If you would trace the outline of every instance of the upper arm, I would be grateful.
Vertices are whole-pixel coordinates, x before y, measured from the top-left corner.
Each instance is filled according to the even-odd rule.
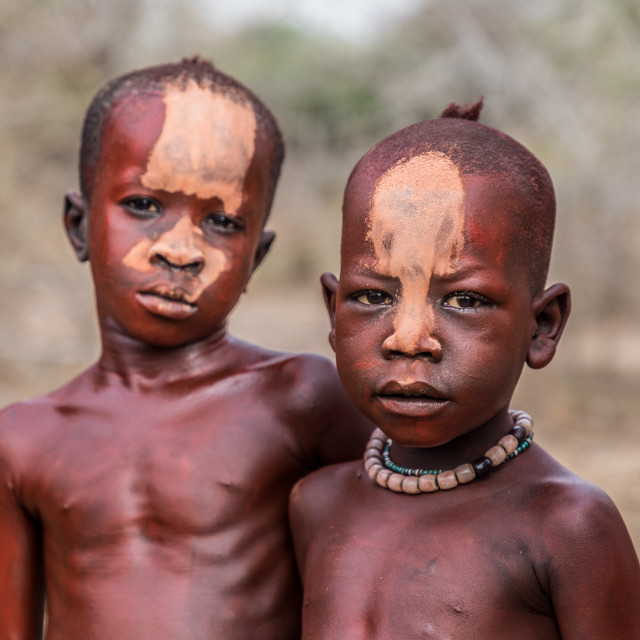
[[[304,570],[306,554],[310,532],[310,524],[308,518],[308,510],[309,504],[305,497],[305,489],[299,485],[305,480],[304,479],[295,485],[290,495],[289,502],[289,519],[296,561],[300,575],[304,575]]]
[[[552,554],[550,585],[552,601],[562,638],[566,640],[589,638],[623,638],[627,640],[640,640],[640,618],[637,609],[640,598],[640,566],[630,537],[619,513],[609,498],[601,491],[590,486],[583,489],[556,512],[546,527],[549,547]]]
[[[303,356],[300,360],[299,394],[297,399],[302,415],[298,427],[298,437],[313,462],[314,467],[353,460],[361,457],[373,426],[356,408],[347,397],[340,382],[334,365],[326,358],[319,356]]]
[[[335,479],[344,465],[340,465],[318,470],[305,477],[295,485],[290,495],[289,504],[289,519],[293,540],[296,559],[300,575],[304,578],[307,554],[309,546],[322,527],[328,522],[332,521],[331,515],[335,508],[334,502],[336,495],[342,493],[335,483]]]
[[[18,477],[8,445],[7,431],[11,428],[6,419],[0,418],[0,637],[24,640],[41,637],[44,600],[43,575],[40,528],[23,507],[18,496]]]

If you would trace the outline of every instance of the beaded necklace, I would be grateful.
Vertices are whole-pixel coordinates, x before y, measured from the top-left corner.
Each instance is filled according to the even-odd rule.
[[[439,490],[448,490],[486,475],[494,468],[520,454],[530,446],[533,438],[533,422],[531,416],[523,411],[509,411],[510,416],[514,421],[514,426],[509,433],[502,438],[481,457],[471,463],[465,463],[451,470],[417,469],[401,467],[391,460],[389,452],[392,442],[379,428],[375,428],[364,452],[364,465],[369,477],[382,487],[400,493],[415,494],[433,492]]]

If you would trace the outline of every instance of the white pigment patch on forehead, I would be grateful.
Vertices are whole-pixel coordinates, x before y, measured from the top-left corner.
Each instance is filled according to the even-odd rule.
[[[250,106],[235,103],[229,98],[199,86],[192,79],[185,89],[172,85],[167,87],[163,98],[165,105],[165,117],[162,130],[150,155],[145,174],[141,178],[142,184],[149,189],[164,190],[171,193],[180,192],[203,199],[218,197],[223,201],[226,212],[238,211],[242,201],[243,186],[255,149],[256,118]]]
[[[367,238],[373,243],[377,260],[377,268],[382,272],[393,277],[422,273],[428,278],[432,274],[444,274],[450,269],[452,258],[461,252],[464,242],[465,197],[463,183],[458,169],[448,156],[440,152],[430,152],[398,163],[386,172],[377,182],[371,203]]]

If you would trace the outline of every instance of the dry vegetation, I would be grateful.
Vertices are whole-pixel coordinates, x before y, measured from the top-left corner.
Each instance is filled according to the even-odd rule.
[[[640,270],[640,218],[637,214],[640,126],[635,112],[640,101],[640,11],[635,0],[540,0],[531,4],[516,0],[432,1],[404,24],[392,24],[374,41],[358,45],[280,25],[253,25],[234,35],[218,31],[213,20],[176,0],[159,3],[118,0],[4,0],[0,5],[0,83],[0,200],[2,207],[0,302],[0,405],[39,394],[63,383],[95,358],[98,352],[88,269],[75,263],[60,224],[63,192],[77,185],[75,162],[81,118],[90,96],[105,79],[134,67],[199,53],[254,88],[276,112],[286,135],[289,153],[271,222],[280,239],[233,320],[232,329],[247,338],[282,349],[326,351],[326,325],[316,276],[323,270],[337,270],[340,193],[351,166],[366,148],[393,129],[436,114],[450,101],[467,102],[486,95],[484,122],[504,129],[534,150],[550,168],[558,190],[559,221],[552,277],[570,282],[574,291],[574,315],[556,361],[544,372],[526,373],[515,404],[532,411],[539,425],[537,438],[570,467],[605,488],[616,499],[640,547],[640,437],[636,418],[640,413],[640,334],[633,319],[640,310],[640,298],[633,295]]]

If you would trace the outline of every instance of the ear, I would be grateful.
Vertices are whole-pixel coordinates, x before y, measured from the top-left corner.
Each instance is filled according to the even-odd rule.
[[[255,271],[265,258],[271,247],[275,239],[275,232],[271,231],[262,231],[255,254],[252,272]]]
[[[339,282],[335,275],[328,273],[324,273],[321,277],[321,282],[323,289],[323,294],[326,307],[329,315],[331,326],[331,330],[329,336],[329,342],[335,353],[335,318],[337,294]]]
[[[87,207],[83,197],[75,191],[69,191],[65,194],[64,215],[64,223],[67,235],[78,259],[82,262],[87,261],[89,257],[88,252],[88,218]]]
[[[568,319],[571,308],[571,295],[569,287],[564,284],[560,283],[551,286],[534,299],[535,328],[527,358],[527,364],[534,369],[542,368],[548,364],[555,355],[556,349]]]

